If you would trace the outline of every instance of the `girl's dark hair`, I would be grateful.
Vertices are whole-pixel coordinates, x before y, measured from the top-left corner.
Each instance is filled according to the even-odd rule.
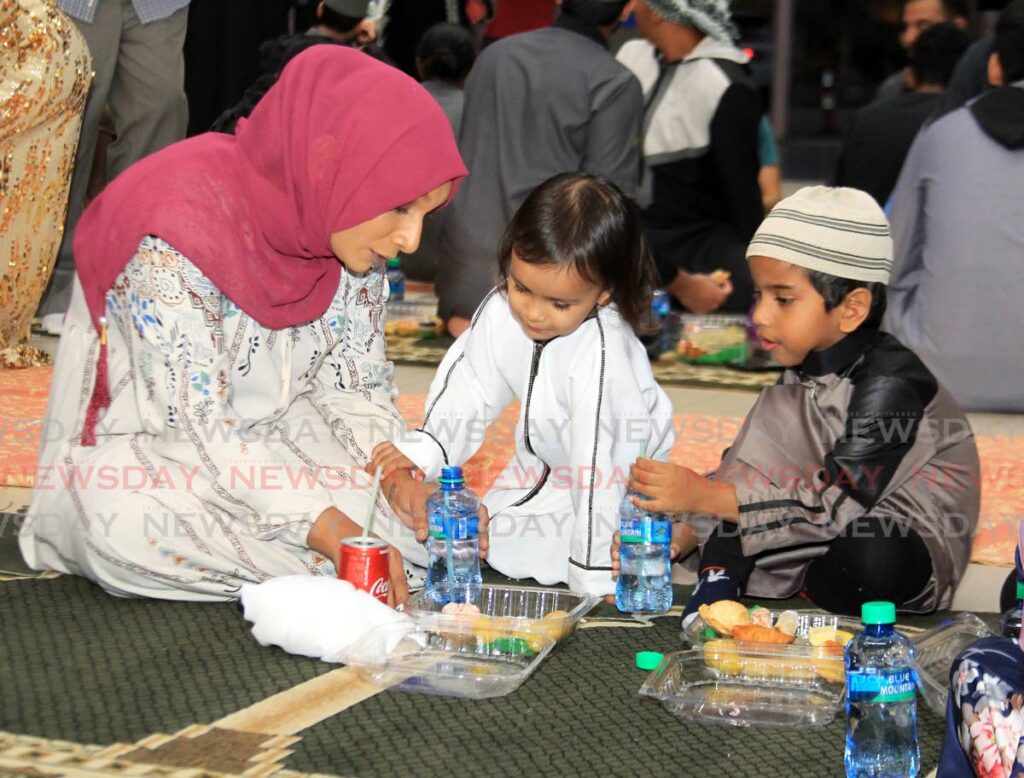
[[[467,77],[475,61],[476,53],[473,37],[469,31],[458,25],[442,23],[433,25],[424,33],[417,46],[415,55],[421,73],[422,81],[434,79],[459,84]]]
[[[637,207],[618,187],[603,177],[586,173],[563,173],[550,178],[535,189],[517,211],[504,234],[499,247],[498,260],[501,283],[506,284],[513,250],[521,261],[531,264],[570,267],[585,280],[611,291],[611,298],[624,320],[640,335],[651,331],[651,294],[659,279],[644,236]]]
[[[869,291],[872,297],[871,307],[865,321],[861,324],[861,328],[879,329],[886,309],[886,286],[879,282],[867,282],[843,278],[818,271],[805,269],[810,282],[814,289],[824,298],[826,311],[831,311],[843,301],[849,293],[858,288],[863,288]]]

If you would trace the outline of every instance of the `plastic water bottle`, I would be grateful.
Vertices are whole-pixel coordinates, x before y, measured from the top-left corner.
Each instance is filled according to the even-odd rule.
[[[1002,614],[999,621],[1001,635],[1015,639],[1019,638],[1022,624],[1022,613],[1024,613],[1024,582],[1018,581],[1016,584],[1016,594],[1017,602],[1015,606]]]
[[[894,629],[895,605],[887,602],[869,602],[862,605],[863,631],[847,644],[844,653],[847,689],[846,706],[847,724],[844,760],[847,778],[892,778],[917,775],[920,761],[916,722],[916,692],[914,675],[911,665],[915,650],[912,642]]]
[[[668,611],[673,601],[670,549],[671,537],[671,523],[664,514],[647,512],[633,504],[630,498],[634,493],[627,492],[620,506],[620,569],[616,590],[616,606],[620,611],[635,613],[662,613]]]
[[[652,292],[651,309],[651,324],[657,329],[654,333],[641,338],[650,359],[655,360],[670,346],[667,328],[668,317],[671,312],[671,302],[667,292],[662,289],[657,289]]]
[[[404,301],[405,289],[405,277],[401,267],[401,261],[399,257],[394,257],[387,260],[387,268],[386,273],[389,286],[389,302],[399,302]]]
[[[478,517],[480,501],[476,494],[465,487],[465,481],[461,467],[444,467],[440,480],[440,488],[428,497],[426,505],[429,534],[425,545],[429,556],[426,585],[428,596],[438,604],[445,604],[451,600],[470,601],[474,598],[474,588],[482,583],[479,555]]]

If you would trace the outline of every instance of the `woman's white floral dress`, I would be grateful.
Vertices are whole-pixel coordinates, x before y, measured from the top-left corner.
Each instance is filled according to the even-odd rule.
[[[87,576],[113,594],[213,601],[232,597],[240,584],[295,573],[334,574],[332,564],[304,544],[309,528],[322,511],[333,505],[361,525],[369,512],[370,478],[362,470],[374,446],[405,427],[394,405],[393,366],[385,360],[384,319],[387,285],[382,270],[360,275],[344,273],[333,301],[320,320],[278,331],[262,327],[239,310],[186,258],[158,238],[146,237],[107,297],[109,383],[113,401],[98,423],[96,447],[79,446],[83,420],[94,382],[99,344],[80,290],[76,289],[57,358],[33,500],[19,542],[29,565]],[[425,551],[379,497],[373,529],[416,564],[425,565]]]

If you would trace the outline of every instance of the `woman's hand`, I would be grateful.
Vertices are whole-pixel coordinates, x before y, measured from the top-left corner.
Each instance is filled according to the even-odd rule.
[[[426,541],[428,530],[426,507],[426,500],[435,489],[435,485],[418,481],[412,477],[410,471],[403,469],[394,471],[390,475],[382,480],[382,491],[389,504],[401,521],[415,532],[417,540],[421,542]]]
[[[394,608],[405,603],[409,596],[409,591],[404,562],[403,558],[398,549],[393,546],[389,546],[389,575],[390,583],[388,597],[388,605]]]
[[[384,442],[377,445],[374,449],[370,459],[365,468],[369,474],[374,475],[379,466],[382,471],[382,482],[386,480],[394,473],[399,470],[406,470],[410,472],[417,470],[417,466],[407,457],[391,442]]]

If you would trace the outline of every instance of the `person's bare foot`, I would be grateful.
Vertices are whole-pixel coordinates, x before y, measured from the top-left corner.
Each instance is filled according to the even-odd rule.
[[[472,320],[457,316],[453,316],[446,322],[447,330],[452,336],[457,338],[470,327],[471,321]]]

